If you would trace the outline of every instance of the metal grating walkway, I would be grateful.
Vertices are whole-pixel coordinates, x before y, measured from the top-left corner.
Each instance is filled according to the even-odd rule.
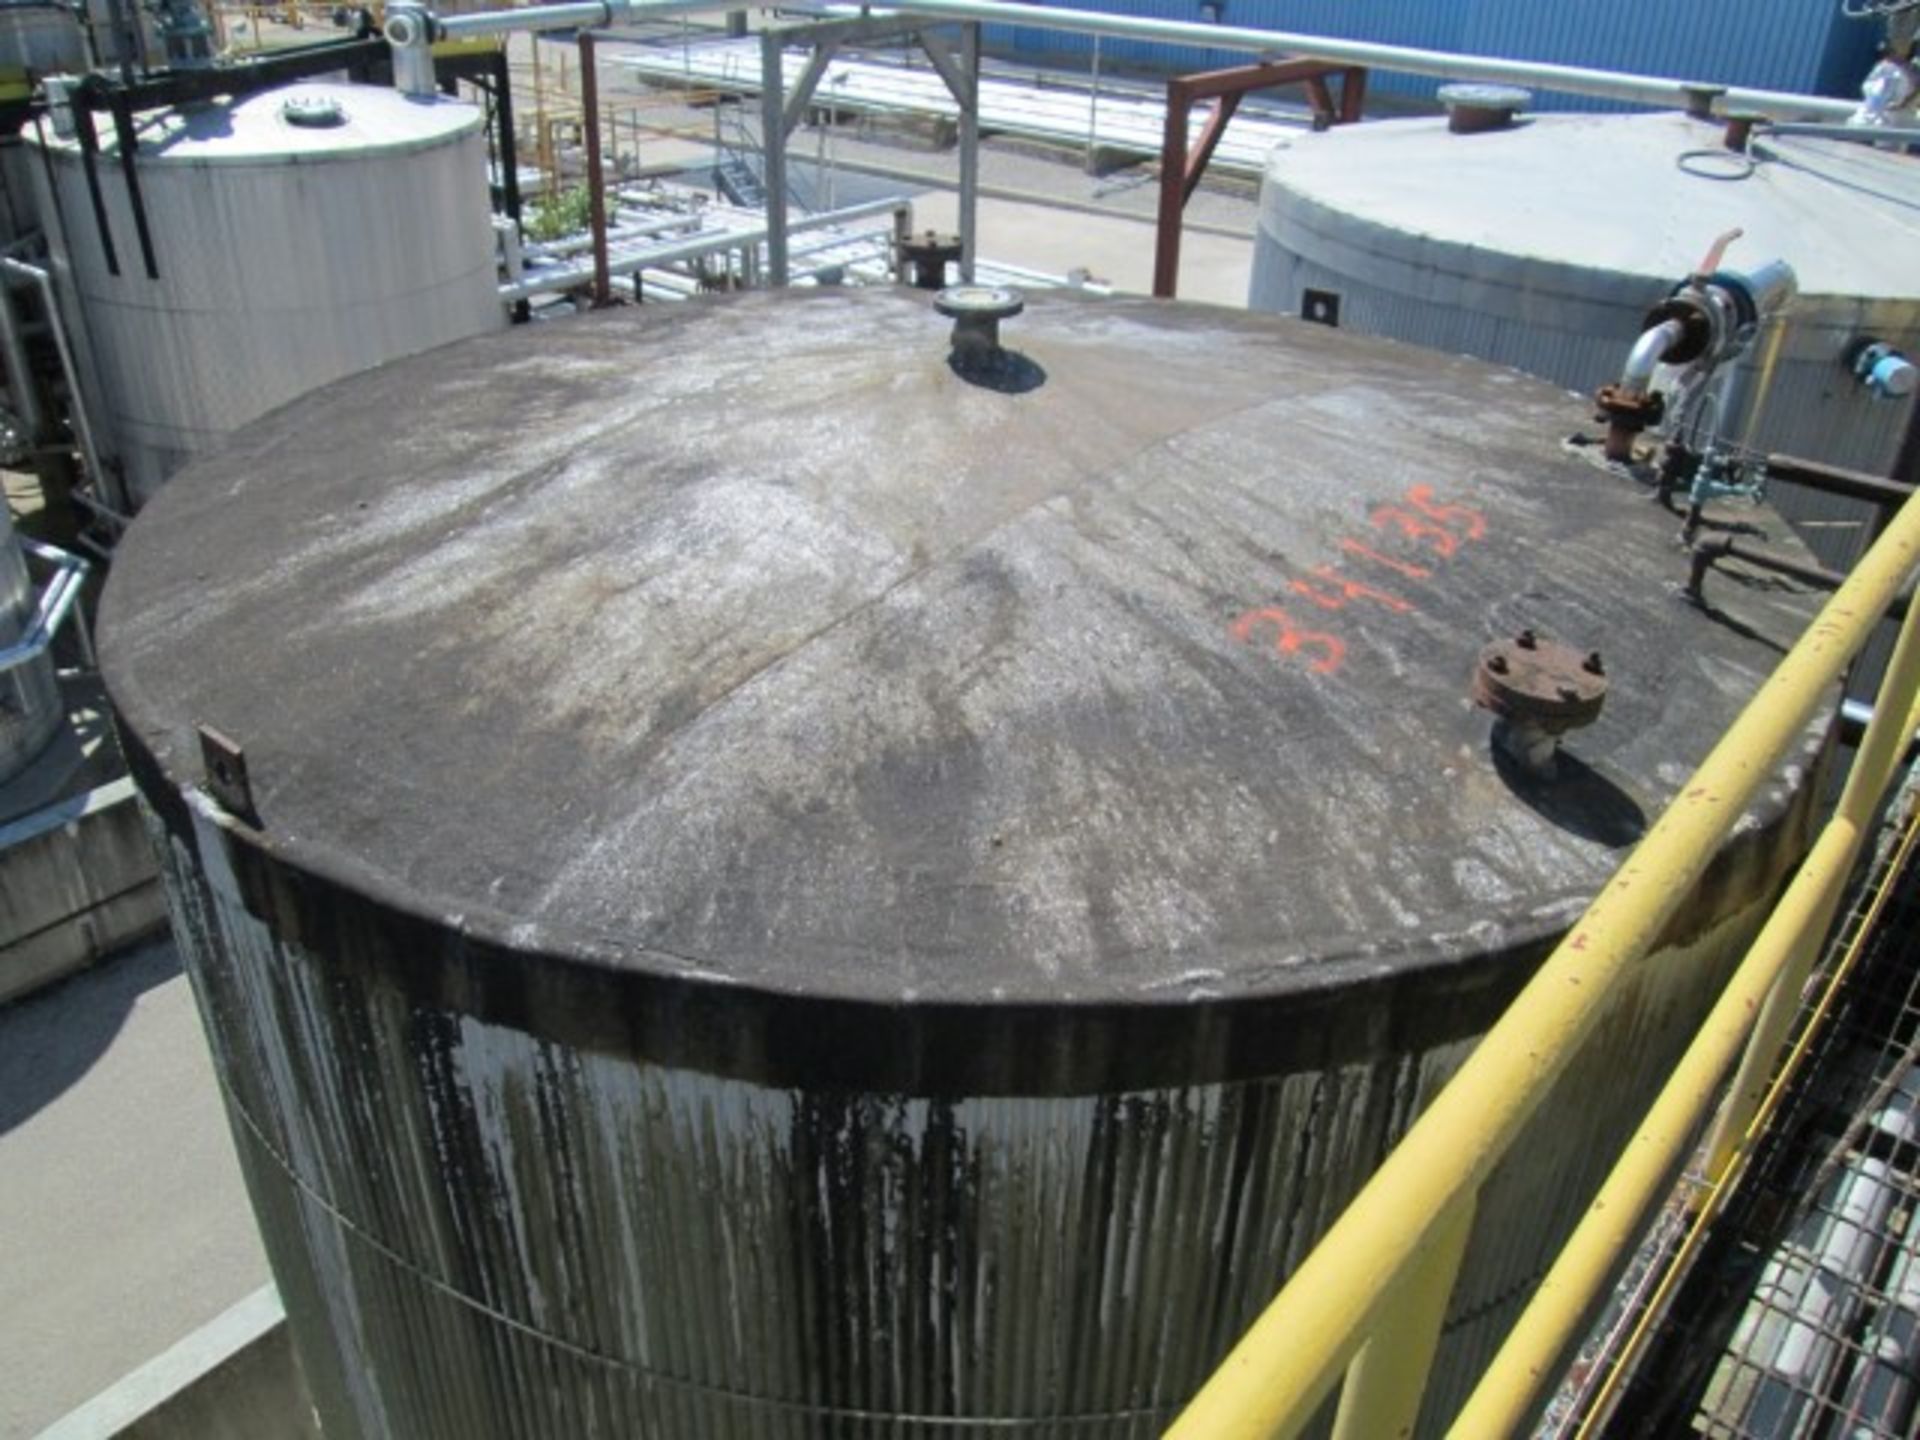
[[[1920,871],[1911,842],[1920,796],[1910,778],[1873,860],[1871,873],[1829,949],[1828,969],[1858,941],[1859,963],[1812,1038],[1809,1058],[1708,1249],[1691,1274],[1608,1428],[1609,1435],[1692,1434],[1727,1440],[1833,1437],[1837,1440],[1910,1440],[1920,1425],[1920,947]],[[1873,896],[1885,887],[1889,898],[1869,933],[1861,934]],[[1815,985],[1808,1013],[1825,987]]]

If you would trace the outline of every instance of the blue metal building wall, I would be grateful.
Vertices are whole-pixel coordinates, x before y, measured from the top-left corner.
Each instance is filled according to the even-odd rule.
[[[1708,82],[1851,96],[1872,60],[1879,26],[1842,17],[1839,0],[1665,0],[1631,9],[1601,4],[1568,5],[1550,0],[1217,0],[1222,23],[1696,79]],[[1110,39],[1101,42],[1103,67],[1171,73],[1245,62],[1243,53]],[[988,44],[996,53],[1054,63],[1086,65],[1094,42],[1088,37],[1025,27],[989,27]],[[1064,0],[1070,7],[1189,21],[1206,19],[1205,0]],[[1411,96],[1431,95],[1435,81],[1380,73],[1371,80],[1375,91]],[[1541,92],[1539,109],[1619,109],[1608,102]]]

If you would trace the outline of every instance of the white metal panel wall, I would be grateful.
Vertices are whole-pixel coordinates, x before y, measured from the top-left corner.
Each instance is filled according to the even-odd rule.
[[[71,272],[99,368],[110,425],[134,497],[144,501],[179,463],[252,418],[335,378],[506,323],[497,292],[483,141],[477,124],[427,148],[397,152],[212,165],[141,163],[140,187],[153,237],[158,279],[146,276],[126,184],[111,159],[98,166],[118,275],[111,273],[77,154],[56,148],[54,166]]]

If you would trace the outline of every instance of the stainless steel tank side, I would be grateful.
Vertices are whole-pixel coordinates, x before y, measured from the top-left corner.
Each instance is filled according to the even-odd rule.
[[[1920,357],[1920,275],[1910,263],[1913,215],[1920,206],[1920,160],[1869,146],[1801,137],[1761,137],[1747,156],[1722,149],[1720,124],[1663,114],[1630,116],[1534,116],[1506,130],[1455,136],[1440,119],[1385,121],[1297,139],[1274,150],[1264,180],[1249,304],[1263,311],[1298,311],[1309,289],[1337,294],[1341,325],[1513,366],[1587,394],[1615,377],[1649,307],[1692,270],[1715,236],[1740,228],[1728,265],[1783,259],[1795,268],[1800,286],[1777,358],[1758,345],[1742,363],[1754,377],[1769,369],[1768,397],[1749,440],[1758,447],[1886,475],[1897,454],[1912,402],[1878,399],[1849,372],[1848,360],[1863,339],[1880,339]],[[1816,496],[1799,500],[1809,519],[1831,518]],[[1842,565],[1852,554],[1822,557]]]
[[[1003,333],[1018,359],[979,384],[948,365],[944,323],[916,293],[796,291],[476,339],[336,384],[253,425],[158,496],[120,550],[100,626],[104,673],[169,874],[172,901],[278,1281],[330,1436],[1156,1434],[1556,939],[1812,613],[1809,596],[1733,581],[1717,618],[1678,602],[1667,526],[1636,486],[1561,448],[1579,412],[1547,387],[1468,361],[1236,312],[1042,295]],[[1442,1364],[1472,1360],[1578,1215],[1622,1127],[1593,1093],[1646,1094],[1804,841],[1816,728],[1482,1205]],[[1484,640],[1529,625],[1608,652],[1614,694],[1541,781],[1497,760],[1467,682]]]
[[[7,0],[0,4],[0,69],[22,71],[34,76],[52,73],[77,73],[87,67],[86,50],[80,22],[72,10],[51,0]]]
[[[48,139],[65,269],[83,315],[105,393],[105,414],[135,498],[144,501],[183,460],[273,407],[344,374],[505,324],[497,291],[480,114],[473,106],[446,98],[422,103],[385,88],[310,83],[146,118],[137,173],[159,276],[147,276],[130,195],[111,156],[97,168],[108,220],[105,236],[97,226],[76,142]]]
[[[65,720],[65,708],[51,656],[45,653],[0,673],[0,784],[20,773],[45,747]],[[10,508],[0,501],[0,649],[11,646],[24,639],[37,611],[38,595],[16,537]]]

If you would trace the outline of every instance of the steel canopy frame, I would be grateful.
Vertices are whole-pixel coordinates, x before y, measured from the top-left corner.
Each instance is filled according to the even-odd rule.
[[[761,90],[762,146],[764,152],[769,284],[777,288],[789,283],[787,192],[787,148],[835,54],[846,44],[918,45],[946,86],[959,109],[959,226],[962,245],[960,275],[968,283],[974,275],[979,151],[980,24],[962,23],[958,51],[930,26],[952,22],[915,22],[906,16],[890,18],[830,20],[761,31],[762,86]],[[790,96],[785,93],[783,54],[790,43],[805,43],[811,52]]]
[[[1178,77],[1168,82],[1161,159],[1153,290],[1155,298],[1173,299],[1177,291],[1183,210],[1198,185],[1244,95],[1257,90],[1302,83],[1313,102],[1316,129],[1360,120],[1364,103],[1367,72],[1365,67],[1311,59],[1272,60]],[[1218,101],[1196,145],[1189,150],[1188,128],[1192,106],[1209,98]],[[1326,82],[1335,76],[1341,81],[1337,106]]]

